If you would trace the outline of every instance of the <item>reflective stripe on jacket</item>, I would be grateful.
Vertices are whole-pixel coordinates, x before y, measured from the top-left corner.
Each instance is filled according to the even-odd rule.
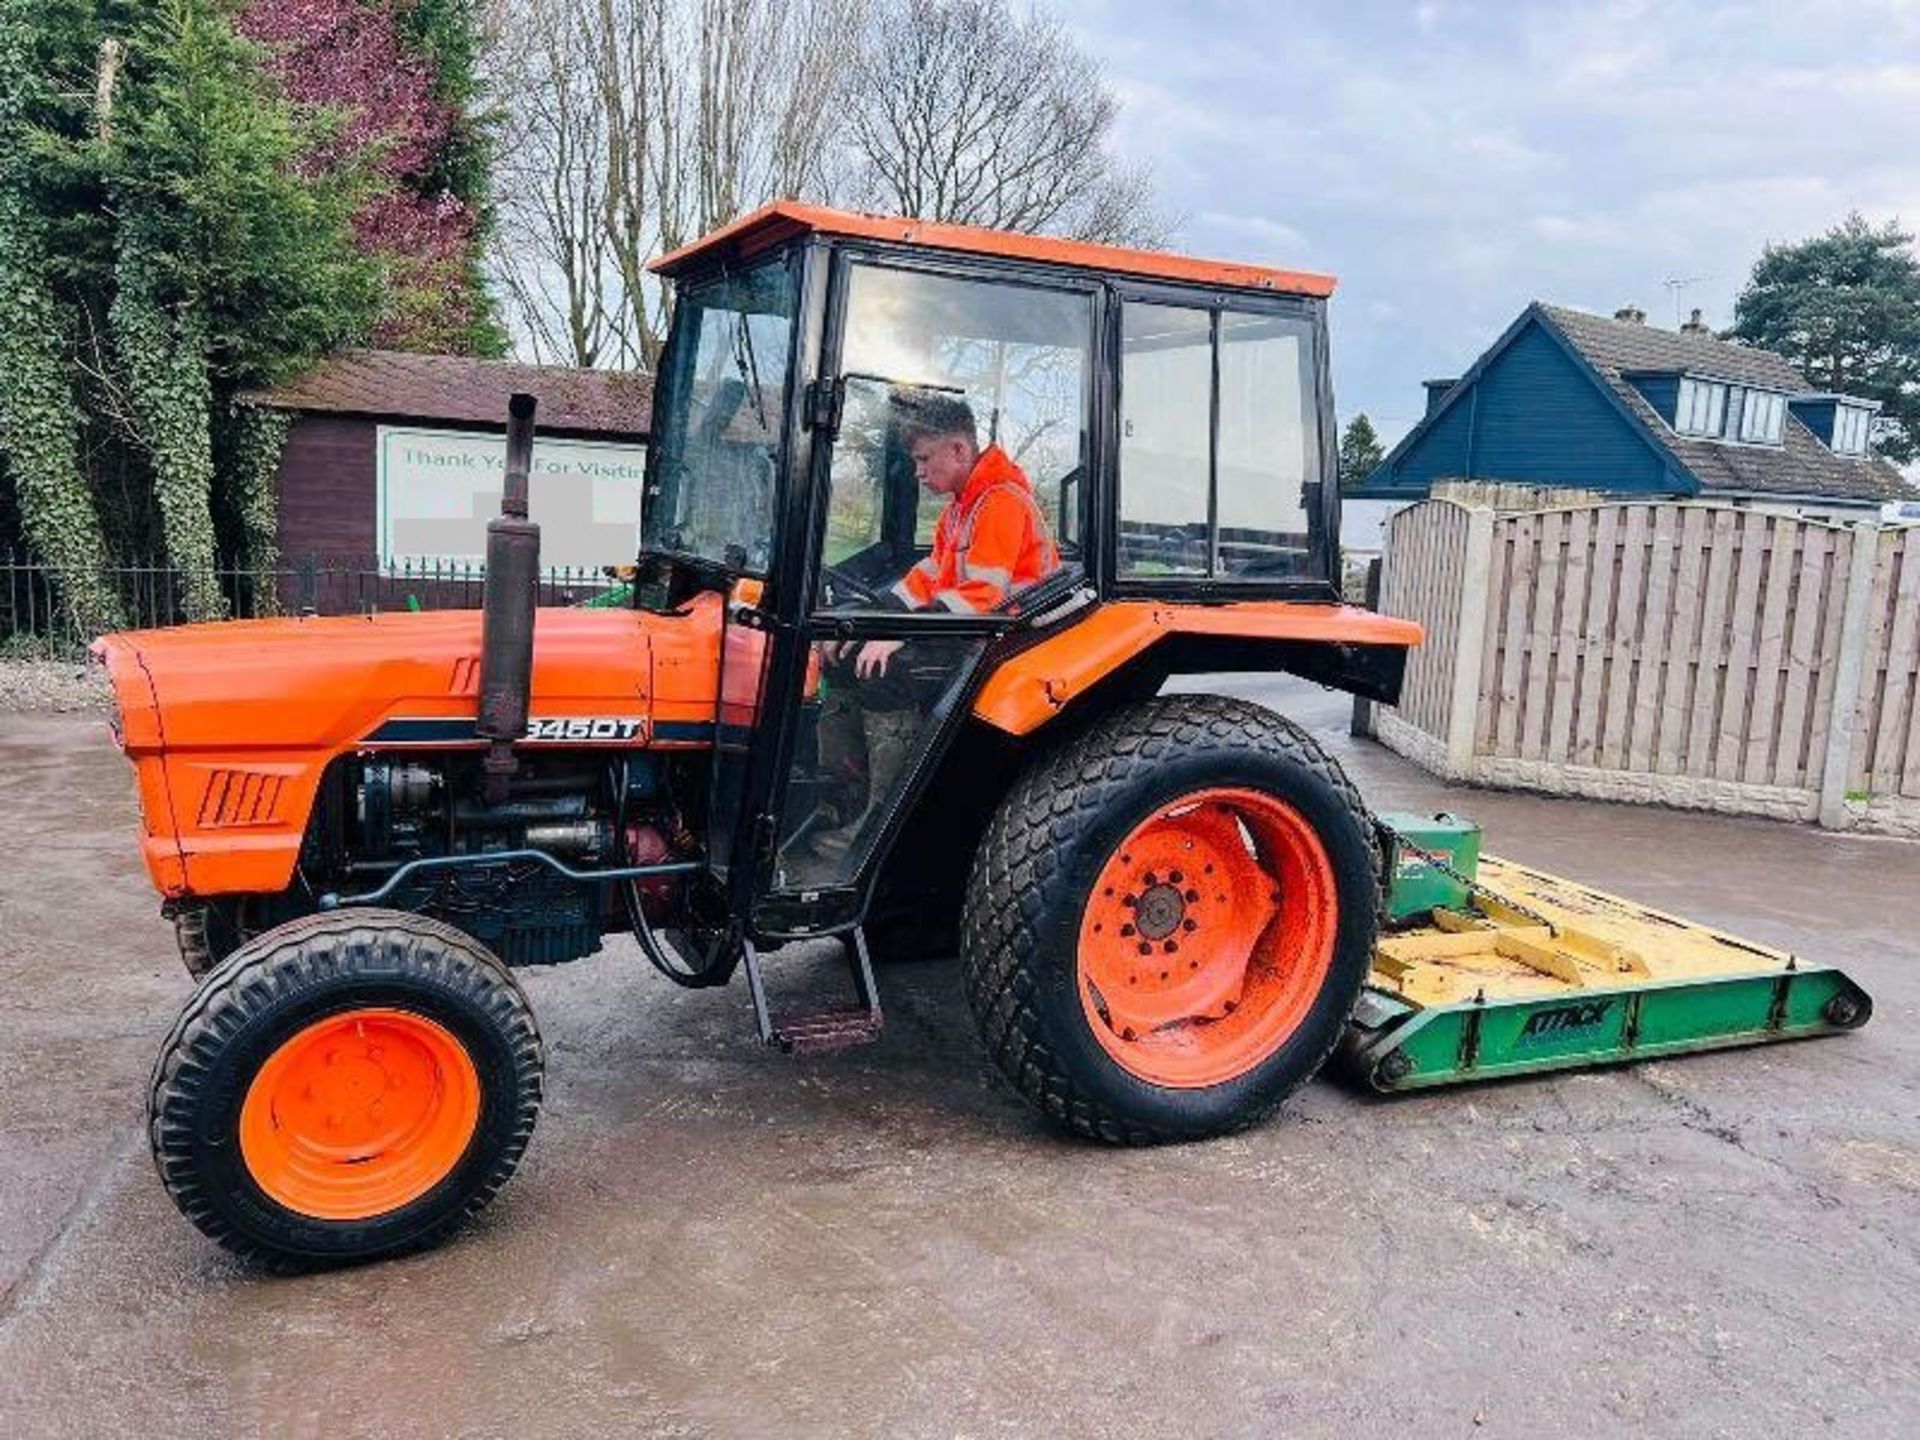
[[[907,571],[892,593],[913,608],[939,607],[958,613],[985,613],[1002,605],[1010,595],[1047,577],[1060,568],[1059,556],[1024,471],[995,444],[981,453],[964,487],[940,515],[930,554]]]

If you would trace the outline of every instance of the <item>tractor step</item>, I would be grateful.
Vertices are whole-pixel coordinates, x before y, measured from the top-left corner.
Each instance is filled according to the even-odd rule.
[[[858,1004],[812,1012],[772,1013],[757,949],[749,942],[744,946],[743,957],[760,1040],[790,1055],[817,1054],[846,1049],[876,1041],[882,1037],[883,1019],[864,931],[858,927],[840,939],[849,966]]]
[[[774,1018],[772,1041],[783,1053],[800,1055],[822,1053],[859,1046],[880,1039],[883,1027],[881,1017],[876,1013],[860,1008],[780,1015]]]
[[[1844,1032],[1865,1025],[1873,1008],[1868,994],[1840,971],[1565,879],[1491,857],[1480,857],[1476,873],[1456,872],[1471,888],[1473,900],[1434,908],[1410,928],[1385,931],[1377,944],[1371,973],[1340,1049],[1345,1070],[1378,1091],[1393,1092],[1525,1074],[1595,1066]]]

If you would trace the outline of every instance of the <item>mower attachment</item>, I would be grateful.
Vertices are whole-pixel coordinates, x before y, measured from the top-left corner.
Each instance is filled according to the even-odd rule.
[[[1866,992],[1835,968],[1804,964],[1794,956],[1511,862],[1484,856],[1472,877],[1472,908],[1435,908],[1416,927],[1384,934],[1342,1046],[1343,1066],[1377,1091],[1393,1092],[1538,1072],[1586,1067],[1848,1031],[1866,1024],[1873,1006]]]

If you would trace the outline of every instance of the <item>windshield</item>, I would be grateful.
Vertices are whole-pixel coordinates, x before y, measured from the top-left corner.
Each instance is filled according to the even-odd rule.
[[[777,469],[784,416],[797,286],[792,268],[783,260],[686,288],[678,294],[672,338],[653,405],[653,469],[646,494],[642,526],[644,549],[690,555],[748,573],[765,574],[770,556]]]

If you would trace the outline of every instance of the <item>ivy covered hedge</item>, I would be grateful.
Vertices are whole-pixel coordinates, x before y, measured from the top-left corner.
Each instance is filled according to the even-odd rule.
[[[394,165],[393,112],[341,85],[339,68],[301,71],[301,25],[334,24],[345,11],[311,0],[0,0],[0,481],[14,490],[24,542],[53,568],[76,627],[92,634],[120,623],[120,604],[104,577],[110,554],[159,542],[180,575],[184,613],[201,620],[224,615],[215,556],[234,555],[261,577],[275,565],[275,476],[287,420],[244,404],[243,395],[286,378],[335,347],[368,342],[498,352],[503,341],[473,260],[486,215],[484,126],[471,118],[474,8],[463,0],[343,0],[347,8],[411,47],[388,65],[410,77],[432,126],[401,168]],[[448,215],[448,202],[460,210],[430,265],[398,262],[369,230],[369,216]],[[403,230],[401,250],[416,249],[417,230]]]

